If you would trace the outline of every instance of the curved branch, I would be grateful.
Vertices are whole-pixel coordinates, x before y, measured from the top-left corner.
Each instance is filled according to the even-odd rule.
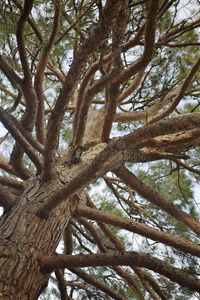
[[[14,71],[3,58],[1,54],[0,56],[0,67],[3,71],[7,78],[13,82],[10,83],[14,84],[14,88],[15,88],[15,84],[19,85],[21,88],[22,84],[22,80],[18,75],[18,74],[14,72]]]
[[[9,188],[5,188],[7,187],[1,185],[0,188],[0,206],[2,206],[3,207],[5,211],[9,210],[9,209],[15,201],[15,199],[8,189]]]
[[[30,25],[35,33],[37,37],[40,42],[40,44],[43,44],[44,40],[42,35],[34,21],[35,20],[32,20],[28,15],[28,18],[27,19]],[[23,7],[18,0],[13,0],[13,1],[15,4],[20,10],[21,11],[23,11]]]
[[[79,113],[77,118],[76,133],[79,140],[74,142],[75,146],[79,146],[81,144],[85,127],[87,113],[92,100],[93,96],[99,92],[109,83],[113,83],[117,86],[145,68],[151,60],[155,50],[154,43],[156,24],[156,18],[158,10],[159,3],[156,1],[150,1],[148,14],[147,16],[147,20],[141,28],[140,34],[133,40],[133,45],[140,38],[143,32],[143,26],[145,26],[145,45],[143,54],[141,58],[135,62],[129,67],[123,71],[119,74],[115,69],[112,69],[110,73],[104,76],[96,83],[93,86],[89,87],[82,102]],[[122,46],[122,51],[126,49],[125,44],[123,48]],[[130,47],[130,45],[127,46]]]
[[[172,98],[177,96],[181,89],[181,85],[178,86],[171,91],[167,93],[165,97],[161,101],[157,101],[155,104],[143,111],[137,111],[120,113],[116,114],[114,121],[117,122],[125,122],[138,121],[144,119],[146,120],[148,117],[153,115],[160,109],[165,105],[170,102]]]
[[[30,83],[31,79],[31,73],[29,67],[26,51],[23,35],[25,23],[32,9],[33,4],[34,0],[25,0],[23,9],[19,18],[17,25],[16,35],[17,39],[19,53],[22,66],[24,74],[24,78]]]
[[[12,129],[13,130],[18,130],[20,131],[22,135],[33,148],[42,154],[44,151],[44,146],[37,141],[30,132],[25,129],[15,116],[11,114],[7,111],[4,111],[4,110],[0,108],[0,122],[1,120],[1,115],[3,118],[2,112],[4,112],[4,117],[8,116],[7,117],[8,123],[9,121],[10,120],[13,124],[14,125]]]
[[[200,174],[200,170],[196,169],[195,168],[190,166],[183,162],[179,159],[174,159],[176,158],[172,159],[174,158],[170,159],[175,162],[178,166],[182,166],[183,167],[189,171],[193,173]]]
[[[149,121],[144,125],[146,125],[154,123],[161,119],[162,119],[170,114],[177,106],[181,100],[185,93],[189,85],[192,81],[194,77],[194,76],[199,69],[200,65],[200,56],[190,70],[186,77],[181,85],[180,89],[174,100],[170,106],[164,111],[154,117]]]
[[[0,107],[0,117],[1,121],[5,127],[10,133],[17,142],[28,156],[32,161],[34,163],[38,170],[38,172],[41,172],[42,164],[40,159],[36,153],[35,150],[30,144],[24,137],[20,130],[19,130],[8,116],[8,113],[6,112]]]
[[[23,191],[25,189],[26,185],[24,182],[19,181],[4,177],[0,176],[0,183],[5,186],[16,189],[17,190],[19,190]]]
[[[193,29],[197,27],[199,27],[200,21],[200,19],[198,19],[188,24],[184,25],[179,28],[175,28],[170,31],[168,29],[168,32],[159,38],[158,43],[164,43],[169,42],[173,39],[169,37],[173,37],[174,40],[176,38],[188,31]]]
[[[27,53],[24,40],[24,27],[29,15],[31,12],[34,0],[25,0],[24,2],[24,6],[20,16],[18,20],[16,34],[19,54],[22,67],[24,75],[24,78],[22,86],[23,93],[27,104],[26,106],[26,110],[21,122],[25,128],[31,131],[32,131],[35,124],[36,117],[38,106],[37,96],[34,89],[33,90],[31,72],[29,66],[28,58],[27,57]]]
[[[39,60],[36,72],[34,85],[38,100],[38,108],[36,122],[36,134],[37,138],[40,143],[44,144],[45,139],[44,130],[44,116],[45,112],[43,94],[43,82],[44,72],[48,62],[51,51],[54,45],[55,38],[56,38],[59,26],[60,15],[61,5],[61,1],[59,0],[55,0],[55,5],[54,3],[55,10],[53,27],[50,36],[48,43],[45,47]]]
[[[18,143],[16,143],[13,148],[12,152],[10,156],[10,163],[13,167],[15,171],[17,174],[17,176],[24,180],[26,180],[30,178],[33,174],[31,171],[24,166],[23,161],[24,152],[21,147],[20,147]]]
[[[112,63],[113,67],[116,71],[118,74],[123,69],[123,65],[121,57],[121,46],[123,41],[124,35],[125,30],[127,25],[127,13],[128,1],[124,1],[121,11],[117,17],[115,23],[113,27],[112,48]],[[105,111],[105,115],[102,130],[101,139],[103,142],[109,139],[113,121],[115,115],[120,91],[119,90],[120,85],[114,82],[108,85],[108,100],[106,103]]]
[[[64,84],[51,115],[49,123],[46,141],[43,171],[43,178],[47,180],[52,178],[53,174],[54,174],[53,165],[55,161],[55,154],[58,146],[59,134],[61,126],[62,121],[69,101],[83,72],[84,68],[89,56],[94,52],[97,47],[106,39],[110,32],[113,22],[117,15],[121,6],[121,0],[107,0],[103,13],[103,17],[92,33],[85,41],[78,51],[73,61],[70,69],[67,76]],[[51,154],[49,157],[49,152]]]
[[[17,175],[15,171],[11,165],[9,164],[9,160],[8,160],[4,157],[1,155],[0,156],[0,168],[9,173],[13,175]]]

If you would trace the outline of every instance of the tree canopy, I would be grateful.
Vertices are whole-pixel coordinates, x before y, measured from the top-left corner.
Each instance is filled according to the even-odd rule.
[[[82,0],[78,1],[54,0],[3,0],[0,4],[0,121],[5,130],[0,139],[0,205],[3,210],[0,220],[0,299],[119,299],[160,300],[175,299],[197,299],[200,292],[200,246],[199,197],[198,188],[200,173],[200,61],[199,51],[200,22],[199,1],[169,0]]]

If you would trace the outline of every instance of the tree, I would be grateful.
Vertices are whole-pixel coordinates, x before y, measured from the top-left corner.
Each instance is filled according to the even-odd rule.
[[[140,1],[98,0],[64,1],[5,0],[0,3],[1,50],[0,61],[1,80],[0,84],[1,96],[0,121],[8,132],[1,138],[0,175],[0,205],[4,208],[0,221],[0,299],[38,299],[48,284],[49,278],[59,286],[54,292],[59,299],[135,299],[187,299],[200,292],[199,265],[200,250],[199,241],[200,229],[198,204],[194,196],[194,185],[199,179],[200,170],[199,149],[200,140],[199,85],[200,78],[199,35],[200,21],[197,1],[185,4],[180,0],[148,0]],[[55,252],[59,244],[62,252]],[[47,299],[44,293],[40,299]]]

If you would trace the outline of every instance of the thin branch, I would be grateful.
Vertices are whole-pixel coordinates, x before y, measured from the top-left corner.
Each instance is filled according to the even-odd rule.
[[[125,122],[138,121],[143,119],[147,120],[148,117],[153,115],[160,109],[165,105],[170,102],[172,98],[176,97],[178,93],[179,93],[181,89],[181,85],[179,85],[171,91],[166,94],[164,98],[160,101],[158,101],[153,105],[145,110],[141,111],[137,111],[120,113],[116,114],[114,121],[117,122]]]
[[[168,32],[159,38],[158,43],[163,43],[169,42],[173,39],[174,39],[188,31],[193,29],[197,27],[199,27],[200,21],[200,19],[198,19],[190,23],[179,27],[180,28],[175,28],[171,30],[168,30]],[[170,38],[171,36],[171,40]]]
[[[169,300],[169,299],[161,289],[159,285],[155,280],[149,273],[144,271],[143,269],[138,267],[134,267],[132,266],[133,269],[141,281],[143,285],[145,283],[143,282],[148,282],[152,288],[159,296],[161,300]]]
[[[55,275],[57,279],[58,287],[60,292],[60,296],[61,296],[60,300],[67,300],[69,299],[67,293],[66,287],[66,283],[64,277],[64,276],[61,270],[55,270]]]
[[[171,105],[164,111],[154,117],[149,121],[144,125],[146,125],[154,123],[161,119],[162,119],[167,116],[172,112],[173,112],[183,97],[185,93],[187,88],[194,78],[194,76],[199,69],[200,65],[200,57],[199,57],[185,78],[182,84],[181,85],[180,91],[179,91]]]
[[[80,21],[86,14],[94,4],[97,1],[95,0],[93,1],[92,1],[90,5],[88,7],[76,20],[76,21],[73,22],[65,31],[61,36],[57,39],[55,44],[58,44],[67,34],[72,28],[77,25],[77,23],[81,22]],[[66,12],[62,12],[63,13],[66,17]]]
[[[77,276],[81,278],[86,282],[92,285],[98,289],[102,291],[107,295],[111,297],[116,300],[124,300],[128,299],[119,294],[113,289],[111,288],[106,284],[88,274],[82,270],[77,268],[69,268],[71,267],[67,268],[73,273],[77,275]]]
[[[196,169],[195,168],[190,166],[183,162],[179,159],[174,159],[176,158],[172,159],[174,158],[170,159],[175,162],[178,166],[182,166],[183,167],[189,171],[193,173],[200,174],[200,170]]]
[[[96,243],[97,244],[100,251],[105,253],[106,251],[107,253],[107,249],[102,239],[99,235],[97,231],[92,224],[88,222],[85,218],[81,217],[77,219],[79,223],[81,223],[90,233],[93,237]]]
[[[139,267],[143,267],[151,270],[170,279],[170,280],[190,289],[194,291],[200,292],[200,280],[196,277],[185,271],[176,267],[174,267],[167,262],[161,260],[147,254],[144,254],[132,251],[133,252],[119,253],[103,253],[84,255],[71,255],[69,256],[58,254],[55,256],[44,256],[39,259],[39,262],[43,271],[46,272],[52,272],[54,269],[61,268],[92,267],[103,266],[109,265],[113,266],[118,265],[133,265]]]
[[[113,266],[113,268],[117,274],[123,278],[128,284],[130,288],[136,296],[138,300],[145,300],[145,299],[142,292],[141,291],[138,286],[138,284],[137,282],[131,274],[129,274],[129,272],[124,271],[122,267],[118,266]]]
[[[130,95],[130,94],[134,92],[140,83],[143,77],[145,70],[146,69],[143,69],[137,73],[134,79],[126,90],[121,93],[118,98],[118,104],[119,104]]]
[[[42,164],[40,159],[36,153],[35,150],[30,144],[24,137],[20,130],[17,128],[13,122],[9,117],[7,112],[5,111],[0,107],[0,115],[1,121],[5,127],[10,133],[17,142],[28,156],[32,161],[34,163],[38,170],[38,172],[40,172],[42,168]]]
[[[119,84],[120,84],[130,79],[130,77],[134,75],[143,69],[148,65],[152,58],[155,52],[155,46],[154,44],[156,27],[157,21],[156,23],[158,16],[159,2],[157,1],[151,0],[153,1],[149,1],[148,5],[149,7],[147,15],[147,20],[145,24],[145,36],[144,51],[142,55],[138,60],[134,62],[127,68],[123,71],[121,73],[116,79],[115,82]]]
[[[157,221],[155,221],[155,220],[149,213],[144,210],[146,209],[144,209],[135,203],[133,196],[133,194],[131,189],[128,185],[127,189],[131,199],[131,203],[133,207],[134,207],[140,211],[144,213],[143,214],[147,216],[161,231],[162,229],[162,225],[161,227]]]

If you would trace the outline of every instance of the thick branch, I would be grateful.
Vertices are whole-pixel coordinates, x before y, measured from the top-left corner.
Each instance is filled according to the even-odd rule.
[[[45,152],[44,151],[44,146],[36,140],[30,132],[24,128],[20,121],[18,121],[18,119],[10,113],[8,111],[4,111],[4,115],[8,117],[6,118],[11,121],[12,121],[13,125],[14,125],[12,129],[14,130],[18,130],[20,131],[22,135],[33,148],[41,153]],[[0,110],[0,122],[1,120],[1,114],[2,110]]]
[[[115,170],[115,174],[120,178],[140,195],[163,210],[176,219],[190,228],[198,235],[200,235],[200,223],[190,215],[186,213],[179,208],[162,197],[155,192],[147,186],[141,181],[133,174],[127,169],[125,167],[121,167]]]
[[[1,206],[6,210],[8,210],[12,205],[15,201],[15,199],[8,189],[7,187],[1,185],[0,188],[0,206]]]
[[[110,214],[81,205],[77,205],[77,212],[78,216],[82,216],[90,219],[102,222],[122,228],[141,235],[151,239],[176,248],[187,253],[191,253],[193,255],[200,257],[200,246],[197,245],[191,242],[164,232],[155,229],[143,224],[140,224],[139,222],[124,218],[111,215]],[[200,222],[199,225],[200,227]]]
[[[144,50],[143,54],[140,59],[133,63],[120,74],[116,80],[116,83],[120,83],[120,84],[127,80],[128,80],[134,75],[146,67],[151,60],[155,52],[155,48],[154,44],[156,27],[158,14],[159,5],[159,1],[151,0],[153,1],[148,1],[148,5],[149,7],[147,15],[147,20],[145,24],[145,37]]]
[[[33,176],[33,172],[25,167],[23,161],[24,152],[17,142],[16,143],[13,148],[10,158],[10,163],[13,167],[15,171],[17,174],[17,176],[24,180],[26,180]]]
[[[34,0],[25,0],[24,5],[24,7],[19,18],[17,25],[17,30],[16,32],[18,47],[20,58],[24,74],[24,76],[30,83],[31,77],[31,75],[28,62],[26,51],[23,34],[25,25],[25,23],[32,9],[33,4]]]
[[[150,1],[150,7],[147,18],[145,36],[145,45],[144,52],[140,59],[135,62],[129,67],[125,70],[121,72],[121,74],[114,69],[108,74],[102,77],[99,81],[89,88],[85,94],[84,100],[80,109],[80,114],[77,122],[80,122],[80,126],[78,123],[76,130],[77,132],[76,136],[80,137],[78,141],[75,140],[75,145],[78,146],[81,142],[83,135],[87,113],[91,102],[94,95],[101,91],[105,86],[109,83],[115,82],[115,86],[117,86],[145,68],[148,64],[152,58],[154,51],[154,42],[156,23],[156,16],[159,2],[155,1]],[[141,36],[140,34],[134,41],[138,40]],[[142,35],[143,28],[140,33]],[[106,125],[103,127],[106,128]],[[110,108],[113,109],[113,107]],[[111,105],[112,107],[112,102]]]
[[[124,1],[121,11],[117,17],[115,23],[113,27],[112,50],[112,63],[113,67],[116,71],[118,74],[123,69],[123,65],[121,57],[121,46],[123,41],[124,35],[125,30],[127,25],[127,11],[128,1]],[[102,131],[101,139],[103,142],[107,140],[108,140],[111,131],[113,120],[115,115],[120,91],[119,90],[120,85],[113,82],[113,83],[109,84],[108,87],[108,100],[106,104],[106,107],[104,121]]]
[[[41,257],[39,260],[42,270],[47,272],[51,272],[56,269],[61,268],[92,267],[103,266],[110,265],[111,266],[120,265],[134,265],[134,266],[147,268],[168,278],[172,281],[176,282],[181,285],[195,291],[200,292],[200,280],[196,277],[185,271],[181,269],[174,267],[168,263],[156,258],[149,255],[136,252],[117,253],[103,253],[87,255],[72,255],[68,256],[59,254],[58,255],[49,257],[50,256]]]
[[[192,114],[188,114],[182,115],[165,120],[163,120],[157,123],[143,127],[123,137],[111,140],[108,144],[103,143],[96,146],[92,150],[87,152],[82,155],[82,162],[78,165],[75,173],[76,175],[61,189],[45,202],[45,204],[39,209],[38,214],[42,217],[47,217],[54,208],[71,195],[83,188],[112,169],[117,168],[121,162],[125,162],[130,160],[130,155],[134,149],[137,149],[141,147],[147,147],[150,142],[155,146],[159,145],[167,147],[168,140],[165,137],[161,142],[154,140],[154,138],[165,135],[169,135],[199,127],[200,123],[199,113],[194,113]],[[189,136],[189,145],[192,146],[191,141],[200,136],[200,132],[198,128],[194,133],[195,133],[194,137]],[[170,145],[176,144],[176,139],[173,139]],[[183,143],[183,150],[187,146]],[[151,136],[151,140],[147,138]],[[199,138],[197,143],[200,143]],[[181,152],[181,145],[179,149]]]
[[[13,80],[12,84],[16,85],[15,84],[15,83],[21,87],[22,83],[22,80],[17,74],[7,63],[0,54],[0,67],[9,80]],[[16,87],[14,86],[14,88],[18,88]]]
[[[68,300],[68,297],[66,289],[66,282],[64,278],[64,276],[61,270],[55,270],[55,274],[57,279],[59,289],[61,296],[61,298],[59,299],[64,300]]]
[[[31,131],[33,130],[33,126],[35,125],[35,122],[38,104],[37,101],[37,96],[32,86],[32,78],[28,60],[27,53],[25,45],[24,36],[23,37],[24,32],[25,24],[32,9],[33,4],[34,0],[25,0],[24,2],[24,6],[20,16],[18,20],[16,34],[19,53],[20,58],[24,75],[24,78],[22,88],[23,92],[26,102],[26,110],[24,115],[22,119],[22,123],[25,128]]]
[[[30,25],[34,31],[41,45],[42,43],[43,45],[44,40],[39,29],[35,23],[34,20],[32,20],[28,15],[28,18],[27,19]],[[15,4],[20,10],[21,11],[23,11],[23,7],[19,1],[17,0],[13,0],[13,1]]]
[[[24,182],[15,180],[1,176],[0,177],[0,183],[5,186],[16,189],[17,190],[23,191],[25,189],[26,185]]]
[[[0,156],[0,168],[9,173],[13,175],[16,175],[16,173],[12,166],[10,165],[8,160],[4,157],[1,155]]]
[[[55,159],[55,154],[57,149],[60,129],[63,118],[70,98],[74,91],[81,76],[88,58],[100,45],[107,37],[109,35],[112,24],[118,13],[121,6],[121,0],[107,0],[103,13],[103,18],[93,31],[92,33],[80,48],[75,57],[73,61],[60,94],[56,102],[56,104],[52,112],[49,124],[45,148],[45,152],[43,173],[43,177],[46,179],[52,178],[54,171],[53,166]],[[49,157],[49,152],[51,154]]]
[[[54,45],[55,38],[56,38],[59,26],[60,15],[60,11],[61,5],[60,0],[55,0],[55,5],[54,3],[55,10],[54,21],[53,26],[48,43],[45,47],[43,52],[39,60],[36,72],[35,78],[35,82],[34,84],[37,96],[39,102],[38,107],[36,122],[36,135],[38,140],[43,144],[45,139],[44,132],[44,116],[45,112],[43,94],[43,82],[44,72],[48,62],[51,51]]]
[[[98,224],[101,229],[104,233],[110,240],[117,250],[122,253],[126,252],[126,250],[124,246],[121,242],[116,236],[108,225],[102,222],[99,222],[97,221]],[[167,300],[167,299],[161,290],[159,286],[155,280],[151,277],[151,275],[141,269],[142,268],[131,266],[135,273],[141,278],[141,277],[146,279],[151,285],[158,295],[160,295],[162,300]],[[96,207],[90,198],[88,194],[87,196],[87,205],[93,208],[93,209],[97,209]],[[135,291],[138,297],[138,299],[143,298],[143,296],[137,284],[135,287]]]

